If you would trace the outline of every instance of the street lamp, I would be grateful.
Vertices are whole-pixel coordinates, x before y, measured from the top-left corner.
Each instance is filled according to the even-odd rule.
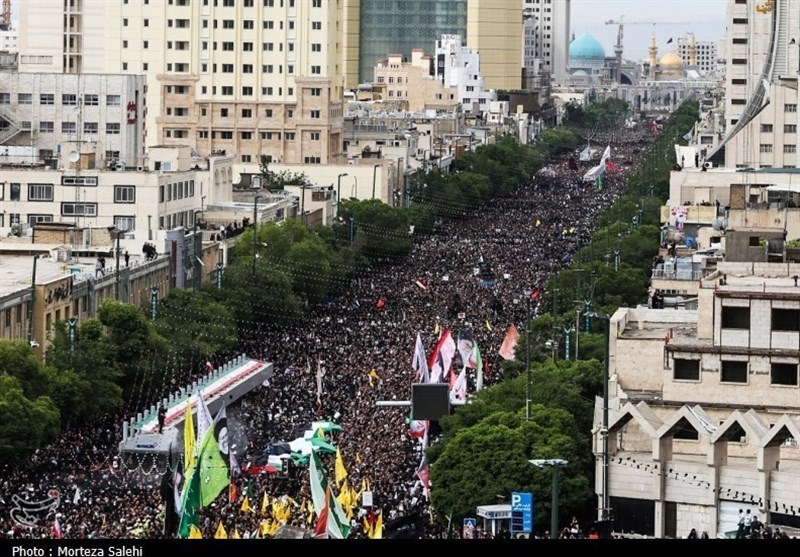
[[[116,239],[116,269],[115,292],[115,298],[119,301],[120,273],[120,240],[123,234],[129,231],[125,230],[121,230],[117,229],[116,225],[112,225],[107,228],[111,236]]]
[[[337,177],[337,206],[341,201],[341,178],[350,175],[347,173],[340,173]]]
[[[376,192],[376,188],[377,170],[381,165],[379,164],[374,164],[373,167],[373,172],[372,193],[372,199],[375,199]]]
[[[560,468],[567,465],[568,461],[561,459],[531,459],[530,463],[540,468],[549,467],[553,467],[553,475],[551,513],[551,524],[550,531],[551,539],[556,539],[558,536],[558,519],[559,497],[559,484]]]
[[[609,449],[608,438],[609,416],[609,380],[610,354],[609,350],[610,330],[610,315],[594,312],[590,312],[585,315],[589,318],[598,319],[605,321],[605,355],[603,385],[603,398],[602,427],[601,431],[602,439],[602,500],[601,519],[604,521],[608,520],[609,506],[608,479],[609,469]]]
[[[256,195],[254,199],[253,212],[253,253],[252,270],[252,274],[255,275],[256,267],[256,262],[257,228],[258,220],[257,205],[259,200],[265,198],[261,195]]]

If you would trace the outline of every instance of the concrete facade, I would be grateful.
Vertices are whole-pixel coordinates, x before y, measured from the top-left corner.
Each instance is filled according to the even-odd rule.
[[[523,25],[520,0],[470,0],[468,4],[467,31],[467,45],[471,51],[479,55],[484,69],[485,87],[491,89],[516,90],[521,89],[523,36]]]
[[[523,0],[522,7],[525,13],[536,21],[538,29],[537,41],[538,45],[536,58],[542,59],[540,71],[552,77],[553,84],[560,86],[566,85],[569,74],[568,69],[568,62],[571,26],[571,0],[561,0],[557,2],[551,2],[547,0]]]
[[[128,73],[145,75],[148,86],[145,145],[188,144],[204,155],[222,151],[235,153],[239,162],[257,162],[262,152],[286,163],[324,164],[341,151],[341,130],[343,83],[342,3],[325,1],[193,2],[186,0],[147,2],[108,2],[104,0],[82,0],[65,4],[60,0],[43,0],[20,5],[20,73]]]
[[[609,361],[609,494],[617,521],[614,527],[657,537],[685,537],[692,527],[713,537],[736,529],[736,509],[749,503],[765,523],[792,526],[796,520],[788,509],[800,507],[800,451],[795,440],[800,433],[800,292],[793,277],[800,275],[800,264],[718,263],[717,270],[700,281],[697,311],[622,307],[610,318]],[[597,459],[597,493],[603,493],[601,409],[596,407],[595,452]],[[653,504],[635,520],[629,518],[633,508],[644,509],[642,500]]]

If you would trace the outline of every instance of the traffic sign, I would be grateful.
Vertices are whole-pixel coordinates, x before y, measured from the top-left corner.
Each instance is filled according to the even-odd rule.
[[[533,528],[533,522],[532,518],[533,512],[533,497],[532,493],[526,492],[513,492],[511,499],[511,533],[531,533]]]

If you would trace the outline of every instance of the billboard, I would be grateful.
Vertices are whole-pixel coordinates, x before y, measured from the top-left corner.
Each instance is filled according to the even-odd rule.
[[[511,498],[511,534],[524,533],[531,533],[533,528],[533,522],[532,518],[533,512],[533,498],[532,493],[526,492],[513,492]]]

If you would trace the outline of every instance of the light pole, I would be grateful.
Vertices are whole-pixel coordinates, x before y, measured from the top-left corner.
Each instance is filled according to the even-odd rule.
[[[610,317],[606,314],[602,314],[595,312],[591,312],[586,314],[589,318],[599,319],[605,321],[605,355],[603,385],[603,398],[602,427],[601,431],[602,439],[602,500],[601,519],[604,521],[608,520],[609,511],[610,511],[608,487],[609,459],[608,429],[609,423],[609,386],[610,352],[609,348],[610,332]]]
[[[526,421],[530,421],[531,393],[531,377],[530,354],[530,318],[531,298],[531,294],[530,292],[526,294],[527,300],[526,304],[527,306],[525,326],[526,328],[526,372],[527,376],[526,395]]]
[[[252,270],[252,274],[255,275],[256,267],[256,262],[257,230],[258,220],[257,205],[259,200],[264,197],[260,195],[256,195],[254,199],[253,212],[253,251]]]
[[[559,484],[560,468],[566,466],[568,461],[561,459],[531,459],[530,463],[540,468],[549,467],[553,467],[553,475],[551,511],[551,522],[550,533],[551,539],[557,539],[558,535],[558,519],[559,497]]]
[[[372,193],[372,199],[375,199],[376,191],[377,169],[381,166],[378,164],[374,164],[373,167],[373,172]]]
[[[107,228],[109,232],[116,241],[116,266],[115,289],[115,299],[119,301],[120,277],[120,240],[122,235],[128,231],[126,231],[117,229],[116,225],[112,225]]]
[[[341,178],[350,175],[347,173],[340,173],[337,177],[337,207],[339,206],[338,205],[341,201]],[[338,209],[337,212],[338,214]]]

